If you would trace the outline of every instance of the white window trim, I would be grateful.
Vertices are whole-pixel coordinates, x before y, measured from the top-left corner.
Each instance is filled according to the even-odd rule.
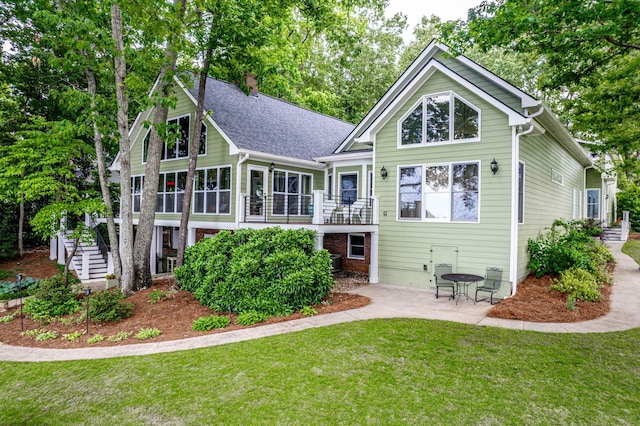
[[[348,234],[348,243],[347,258],[351,259],[364,260],[366,257],[366,238],[365,234]],[[351,238],[352,236],[361,237],[363,238],[363,246],[362,244],[364,254],[361,256],[356,256],[351,254],[352,252],[352,245]]]
[[[398,202],[396,206],[396,221],[405,222],[419,222],[440,223],[463,224],[479,224],[481,221],[481,181],[482,161],[478,160],[469,160],[467,161],[461,161],[436,163],[416,164],[398,165],[396,173],[397,178],[395,191],[398,198]],[[478,212],[477,219],[473,221],[465,221],[449,219],[426,218],[424,212],[426,208],[426,193],[424,190],[426,171],[428,167],[449,166],[450,178],[448,188],[449,194],[451,194],[452,181],[451,178],[451,172],[454,165],[459,165],[461,164],[478,164],[478,203],[477,210]],[[421,208],[420,217],[416,218],[401,218],[400,214],[399,191],[400,168],[422,167],[422,175],[421,180],[422,188],[421,200],[422,204]],[[453,198],[450,198],[450,202],[449,207],[452,208]]]
[[[338,197],[337,201],[338,205],[342,206],[347,205],[342,202],[342,177],[345,175],[356,175],[356,201],[360,196],[360,192],[361,180],[359,171],[347,171],[338,173],[337,192],[336,196]]]
[[[408,149],[418,147],[438,146],[455,144],[481,142],[481,122],[482,124],[481,110],[472,103],[467,100],[453,91],[445,91],[424,95],[405,112],[397,122],[396,126],[397,130],[397,149]],[[446,141],[436,142],[426,142],[426,133],[423,129],[427,119],[427,109],[424,103],[427,98],[438,96],[449,95],[450,118],[449,123],[449,131],[450,139]],[[478,113],[478,137],[465,139],[453,139],[455,113],[453,115],[455,98],[459,99]],[[415,109],[421,104],[423,105],[422,118],[423,125],[422,140],[420,143],[404,145],[402,143],[402,124],[406,118],[410,116]]]
[[[525,224],[525,217],[526,195],[526,163],[522,161],[518,161],[518,166],[522,165],[523,170],[522,173],[522,204],[520,207],[520,201],[518,198],[518,204],[519,214],[521,211],[522,221],[518,216],[517,220],[519,225]],[[519,193],[520,188],[518,188]]]
[[[162,159],[161,162],[168,162],[189,159],[190,155],[191,143],[191,114],[185,114],[180,116],[168,118],[165,123],[167,123],[172,120],[178,120],[181,118],[188,116],[189,118],[189,132],[187,138],[187,151],[188,155],[185,157],[174,158],[168,159]],[[208,126],[204,119],[200,122],[205,126],[206,134],[204,145],[204,153],[198,155],[198,157],[203,157],[207,155],[208,149],[208,143],[209,131]],[[145,141],[151,130],[150,126],[145,133],[142,139],[141,148],[141,154],[142,164],[146,164],[145,155],[144,153],[145,149]],[[163,144],[166,152],[167,147],[167,143],[165,142]]]
[[[192,123],[191,114],[184,114],[179,116],[173,117],[167,119],[166,123],[167,125],[169,121],[176,120],[178,123],[180,119],[185,117],[189,117],[189,121],[187,139],[187,156],[183,157],[170,158],[166,158],[160,161],[163,162],[168,162],[188,159],[189,157],[190,146],[191,136],[191,127]],[[167,149],[168,151],[168,146],[167,142],[164,142],[165,156],[166,157]]]
[[[204,151],[202,154],[198,153],[197,157],[203,157],[207,155],[208,149],[208,143],[209,131],[208,126],[205,121],[204,119],[200,122],[204,125],[206,133],[206,137],[204,139]],[[191,141],[189,139],[189,152],[190,150],[190,143]]]
[[[307,216],[310,214],[299,209],[299,213],[295,214],[288,213],[288,200],[287,196],[294,195],[287,192],[277,192],[273,189],[275,172],[285,172],[285,186],[287,183],[289,173],[299,175],[300,177],[305,176],[310,176],[310,182],[311,194],[304,194],[300,192],[297,193],[298,196],[307,195],[311,197],[311,203],[313,203],[313,174],[291,170],[281,169],[274,169],[271,178],[271,191],[270,195],[271,199],[271,216],[278,217],[292,216],[299,217]],[[275,195],[285,195],[285,200],[284,213],[274,213],[274,207]],[[302,180],[299,181],[299,190],[302,191]]]
[[[589,191],[597,191],[597,203],[594,204],[598,207],[598,215],[592,219],[600,220],[601,216],[602,203],[601,202],[601,194],[602,192],[600,188],[586,188],[585,191],[585,198],[584,196],[585,201],[584,205],[585,209],[584,216],[585,218],[589,218],[588,213],[588,205],[589,207],[588,195]]]
[[[582,219],[582,191],[581,191],[577,188],[573,188],[573,195],[572,218],[575,219]]]
[[[159,175],[164,175],[164,181],[165,191],[160,192],[156,190],[156,197],[161,194],[163,195],[163,199],[167,194],[174,194],[174,210],[169,212],[166,211],[166,204],[163,203],[163,211],[157,211],[156,209],[156,214],[181,214],[181,212],[177,209],[182,207],[181,202],[179,205],[177,194],[183,194],[183,197],[186,191],[178,191],[177,188],[178,175],[181,173],[187,174],[187,170],[174,170],[170,171],[160,172]],[[176,190],[173,192],[166,192],[166,174],[174,174],[176,178]]]
[[[137,195],[141,197],[144,190],[144,176],[143,174],[141,175],[133,175],[130,177],[132,181],[140,177],[141,183],[140,189],[141,187],[140,193],[134,193],[134,187],[133,182],[132,182],[131,189],[131,201],[132,213],[140,213],[140,208],[136,211],[134,207],[135,205],[134,201],[133,201],[135,196]]]
[[[231,164],[223,165],[197,168],[196,171],[204,170],[217,169],[219,173],[219,170],[225,168],[229,168],[230,174],[230,186],[229,190],[224,190],[230,192],[230,204],[228,213],[206,213],[206,202],[205,205],[204,212],[195,212],[195,199],[196,189],[194,184],[193,189],[191,205],[191,214],[201,216],[211,215],[222,216],[229,216],[232,214],[233,196],[233,169]],[[208,191],[206,189],[201,191],[199,189],[197,192],[205,194],[205,201],[206,199],[206,194]],[[219,196],[218,199],[218,206],[219,208]],[[206,186],[206,178],[205,180],[205,188]],[[217,191],[219,195],[220,190]]]

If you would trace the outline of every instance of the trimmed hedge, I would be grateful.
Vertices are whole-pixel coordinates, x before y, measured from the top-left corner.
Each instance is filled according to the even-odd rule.
[[[318,303],[330,292],[334,283],[331,271],[331,259],[327,250],[315,250],[315,232],[308,230],[286,230],[277,227],[258,230],[242,229],[234,232],[222,231],[212,238],[204,239],[186,250],[184,264],[173,272],[180,289],[193,292],[196,299],[218,312],[241,312],[252,311],[273,315],[287,315],[309,305]]]

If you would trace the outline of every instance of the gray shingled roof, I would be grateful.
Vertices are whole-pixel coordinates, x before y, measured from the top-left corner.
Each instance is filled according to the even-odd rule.
[[[213,111],[212,118],[238,148],[306,160],[331,154],[342,142],[355,126],[340,120],[299,107],[288,102],[262,94],[248,96],[236,85],[211,78],[207,81],[205,101],[205,111]],[[197,100],[198,80],[190,91]]]

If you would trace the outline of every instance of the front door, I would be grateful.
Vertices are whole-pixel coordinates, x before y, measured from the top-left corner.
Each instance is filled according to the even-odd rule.
[[[249,188],[248,215],[254,218],[263,217],[267,214],[266,207],[266,201],[267,199],[266,188],[268,188],[268,184],[266,180],[267,172],[267,168],[251,168],[249,171]]]

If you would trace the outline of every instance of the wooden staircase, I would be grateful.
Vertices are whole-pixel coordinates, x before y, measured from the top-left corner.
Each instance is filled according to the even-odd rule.
[[[80,243],[77,248],[76,252],[71,262],[72,267],[76,272],[81,280],[104,279],[108,271],[108,267],[107,260],[101,251],[96,241],[89,243]],[[66,251],[68,256],[73,250],[74,240],[64,236],[63,238]],[[87,267],[86,269],[83,262],[87,262]]]

